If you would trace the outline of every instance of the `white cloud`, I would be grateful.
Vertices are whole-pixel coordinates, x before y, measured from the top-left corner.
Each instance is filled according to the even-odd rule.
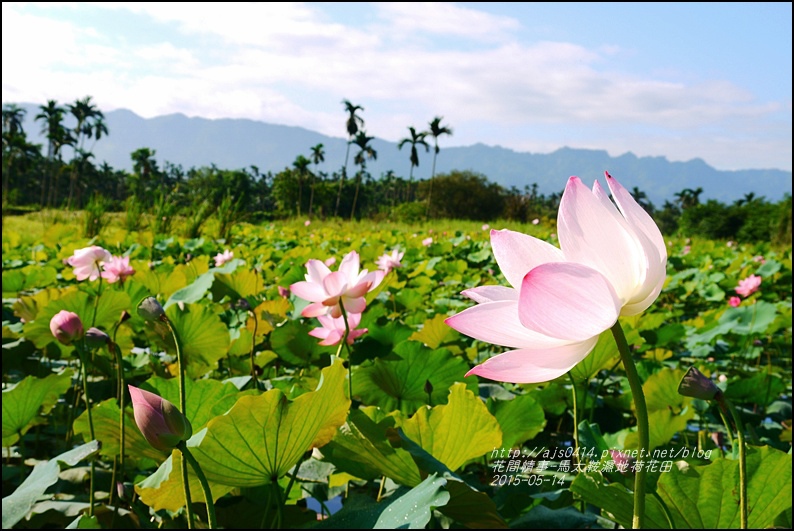
[[[154,25],[130,28],[130,35],[105,33],[101,22],[92,27],[68,22],[60,5],[52,6],[53,16],[34,15],[22,5],[3,3],[3,101],[44,101],[51,98],[64,102],[91,94],[101,109],[128,108],[146,117],[174,112],[211,118],[240,117],[309,128],[332,136],[344,136],[342,98],[364,105],[367,133],[392,141],[405,137],[408,125],[424,128],[432,117],[440,114],[455,130],[455,136],[445,139],[447,145],[464,145],[478,142],[547,152],[563,145],[606,149],[613,153],[658,154],[678,161],[700,156],[719,168],[762,167],[791,168],[791,102],[763,102],[747,89],[721,79],[693,82],[670,70],[641,75],[622,69],[620,60],[637,52],[610,43],[591,48],[571,42],[523,41],[519,20],[449,3],[379,3],[361,6],[373,13],[359,21],[333,22],[322,4],[288,3],[226,4],[126,3],[93,4],[103,16],[151,18]],[[147,32],[147,45],[134,46],[136,32]],[[87,9],[87,4],[73,4],[69,9]]]

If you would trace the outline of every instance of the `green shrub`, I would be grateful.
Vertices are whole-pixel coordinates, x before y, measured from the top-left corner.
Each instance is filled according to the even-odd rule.
[[[85,237],[90,239],[98,235],[108,222],[107,211],[110,202],[97,192],[91,198],[85,208],[83,217],[84,233]]]

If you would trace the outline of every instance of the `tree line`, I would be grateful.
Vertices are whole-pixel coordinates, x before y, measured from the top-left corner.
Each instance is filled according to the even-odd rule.
[[[97,218],[105,211],[126,211],[129,229],[140,228],[149,216],[156,231],[166,231],[177,216],[185,220],[188,233],[199,233],[202,224],[213,215],[230,225],[242,218],[253,222],[294,217],[416,221],[424,219],[445,218],[491,221],[499,218],[524,222],[555,217],[562,193],[539,194],[537,184],[509,189],[489,181],[486,175],[457,170],[435,175],[436,160],[440,152],[439,138],[454,134],[451,126],[442,123],[443,117],[435,117],[424,131],[409,125],[409,135],[398,142],[398,150],[407,147],[410,171],[407,179],[390,170],[376,177],[367,170],[367,163],[378,158],[361,113],[365,108],[343,99],[348,141],[344,164],[331,174],[317,169],[326,158],[323,144],[311,146],[280,172],[260,172],[257,166],[224,170],[214,165],[185,169],[180,165],[157,161],[155,150],[144,146],[131,153],[132,172],[115,169],[106,162],[97,165],[93,152],[96,143],[110,134],[102,113],[88,96],[63,106],[53,99],[40,106],[35,121],[41,124],[41,133],[47,140],[46,147],[29,142],[22,125],[26,110],[14,104],[3,105],[2,140],[3,157],[2,198],[4,212],[50,208],[92,211]],[[728,206],[713,200],[701,202],[702,188],[682,190],[659,208],[651,203],[644,192],[635,187],[630,193],[653,216],[665,234],[684,233],[712,238],[745,241],[771,240],[783,243],[791,241],[791,196],[776,203],[750,194]],[[414,182],[413,171],[419,164],[418,149],[433,150],[431,179]],[[67,116],[73,125],[66,126]]]

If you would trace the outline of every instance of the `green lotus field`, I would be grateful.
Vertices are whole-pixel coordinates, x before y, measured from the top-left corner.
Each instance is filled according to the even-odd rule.
[[[302,220],[234,225],[228,241],[126,231],[113,221],[91,240],[83,237],[80,221],[34,214],[3,218],[3,315],[3,528],[471,528],[687,528],[792,527],[792,248],[666,236],[666,273],[659,296],[641,314],[621,315],[618,322],[630,350],[622,354],[608,324],[584,359],[548,382],[506,383],[467,372],[517,345],[499,346],[461,333],[444,321],[481,303],[460,293],[482,286],[510,285],[494,255],[491,229],[516,231],[559,248],[557,222],[545,218],[533,224],[442,221],[420,224]],[[81,252],[95,246],[100,254],[80,270]],[[645,416],[649,430],[640,435],[637,419]],[[633,359],[628,373],[622,355]]]

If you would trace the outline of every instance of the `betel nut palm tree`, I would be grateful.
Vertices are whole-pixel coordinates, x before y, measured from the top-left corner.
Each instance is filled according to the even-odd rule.
[[[417,132],[415,128],[411,126],[409,126],[410,137],[401,139],[398,144],[398,149],[402,149],[403,145],[411,144],[410,155],[410,159],[409,188],[413,186],[413,168],[419,166],[419,161],[417,145],[421,145],[425,147],[426,152],[429,151],[429,146],[425,139],[428,133],[426,132]]]
[[[437,116],[429,123],[430,129],[427,133],[434,138],[434,152],[431,175],[428,194],[426,212],[426,217],[429,217],[432,194],[433,183],[436,167],[436,160],[440,149],[438,145],[438,138],[442,135],[452,135],[453,131],[450,127],[441,125],[441,121],[444,117]]]
[[[334,212],[334,216],[338,215],[339,206],[349,158],[350,145],[358,132],[359,128],[363,128],[365,120],[355,113],[365,110],[362,106],[353,104],[348,100],[344,99],[342,102],[348,115],[346,123],[346,128],[348,135],[348,140],[345,161],[342,171]]]

